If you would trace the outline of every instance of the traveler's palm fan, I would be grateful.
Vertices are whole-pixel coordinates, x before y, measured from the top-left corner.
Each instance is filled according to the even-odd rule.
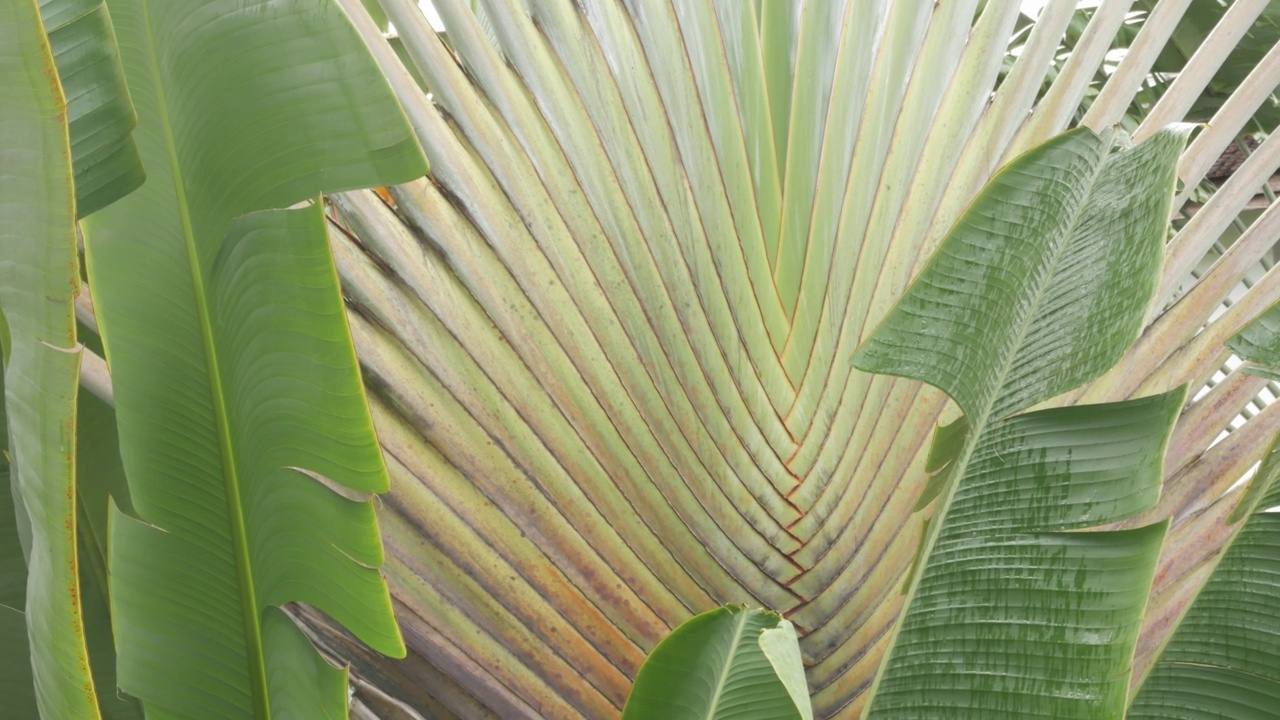
[[[1006,659],[1035,669],[1009,693],[1045,698],[1041,713],[1052,717],[1071,673],[1111,668],[1080,691],[1113,710],[1126,704],[1129,644],[1136,687],[1232,535],[1230,489],[1280,426],[1278,410],[1265,409],[1219,443],[1213,442],[1268,381],[1235,371],[1198,396],[1229,354],[1223,343],[1280,296],[1280,274],[1269,272],[1240,298],[1231,293],[1276,241],[1280,212],[1273,204],[1209,271],[1191,273],[1280,162],[1280,136],[1272,134],[1168,242],[1163,276],[1129,293],[1123,269],[1072,262],[1132,242],[1134,263],[1157,264],[1177,168],[1175,212],[1274,89],[1280,50],[1271,50],[1180,155],[1183,133],[1161,129],[1181,119],[1267,3],[1237,1],[1132,132],[1133,149],[1112,151],[1110,138],[1189,3],[1159,2],[1120,61],[1108,54],[1132,3],[1102,2],[1062,67],[1053,63],[1076,2],[1049,2],[1003,73],[1019,2],[849,0],[672,2],[436,0],[448,36],[435,33],[411,2],[382,2],[397,37],[393,48],[355,0],[344,0],[396,88],[433,168],[425,182],[333,197],[334,250],[393,485],[382,512],[391,585],[412,657],[398,666],[358,656],[357,673],[399,700],[446,717],[617,717],[644,656],[677,624],[725,602],[772,608],[796,625],[817,717],[853,717],[863,709],[908,712],[912,651],[930,655],[921,623],[956,623],[986,586],[960,571],[911,575],[919,551],[943,552],[963,521],[978,523],[982,534],[1025,532],[1061,538],[1063,554],[1091,543],[1119,549],[1095,565],[1037,567],[1031,585],[1063,590],[1040,600],[1059,628],[1081,628],[1092,607],[1069,592],[1124,597],[1102,640],[1063,635],[1056,643],[1116,644],[1120,665],[1037,666],[1057,648],[1014,636]],[[991,351],[1007,373],[1038,362],[1042,289],[1094,285],[1133,316],[1115,326],[1052,325],[1107,361],[1072,356],[1033,392],[1010,384],[948,389],[960,403],[919,382],[856,370],[855,356],[963,214],[962,226],[1039,243],[1046,228],[1067,239],[1096,230],[1093,246],[1054,245],[1062,264],[1031,288],[967,306],[947,323],[1004,314],[1030,331]],[[1134,495],[1116,507],[1071,517],[1008,488],[1009,508],[974,508],[980,498],[946,489],[948,449],[978,473],[1034,441],[1043,418],[1112,443],[1100,451]],[[938,382],[929,352],[968,357],[930,342],[908,353],[909,340],[864,349],[857,365]],[[929,458],[936,427],[960,418],[977,432],[1032,404],[1113,403],[1151,397],[1103,411],[1045,411],[1002,425],[972,446],[954,425]],[[1084,189],[1064,215],[1026,223],[1009,205],[1036,209],[1072,183]],[[1130,204],[1143,207],[1147,223],[1079,229]],[[991,541],[989,560],[1015,574],[1027,547]],[[1125,429],[1177,419],[1173,434],[1126,440]],[[955,260],[978,278],[998,270],[993,256]],[[966,668],[960,655],[933,657],[934,677]],[[1017,158],[1025,175],[1004,175],[964,214],[998,169]],[[890,320],[897,332],[933,339],[939,328]],[[360,653],[320,623],[320,640],[341,654]],[[1088,126],[1045,150],[1022,154],[1075,124]],[[957,601],[926,615],[926,589]],[[1021,497],[1037,516],[1005,522]],[[1118,520],[1104,542],[1089,530]]]

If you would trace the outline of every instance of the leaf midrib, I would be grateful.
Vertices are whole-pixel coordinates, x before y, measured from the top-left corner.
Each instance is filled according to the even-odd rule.
[[[231,537],[235,559],[247,654],[250,688],[256,717],[267,720],[271,717],[268,695],[261,626],[257,610],[256,592],[253,582],[238,474],[235,462],[220,370],[215,348],[209,309],[184,185],[157,55],[155,36],[152,26],[151,0],[142,0],[144,25],[147,39],[147,60],[156,95],[161,128],[171,171],[193,290],[210,388],[211,401],[223,475]]]
[[[715,719],[719,703],[724,694],[724,689],[727,684],[729,675],[749,617],[749,612],[742,610],[737,613],[738,617],[733,636],[730,643],[728,656],[721,670],[705,717],[709,720]]]

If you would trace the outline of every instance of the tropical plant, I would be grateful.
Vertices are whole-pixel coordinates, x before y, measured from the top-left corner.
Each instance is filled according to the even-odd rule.
[[[0,520],[4,543],[3,674],[17,689],[4,712],[48,718],[149,717],[344,717],[347,673],[326,663],[281,608],[302,600],[322,608],[373,647],[392,656],[405,653],[379,568],[383,556],[370,498],[388,482],[363,396],[327,243],[319,192],[421,177],[426,167],[403,116],[347,18],[324,3],[164,3],[100,3],[11,0],[0,6],[3,81],[0,294],[7,456],[0,472],[10,511]],[[102,361],[81,340],[105,356],[112,376],[87,383],[115,408],[76,393],[81,357]],[[77,212],[94,309],[78,332],[74,305],[88,306],[77,254]]]
[[[1156,67],[1171,35],[1205,1],[1163,0],[1141,17],[1126,1],[1103,2],[1064,46],[1075,0],[1051,1],[1008,55],[1020,2],[436,2],[448,34],[436,33],[408,0],[380,0],[389,27],[373,21],[361,1],[340,1],[375,56],[432,165],[427,179],[377,191],[335,193],[329,239],[392,488],[380,513],[387,563],[383,569],[410,657],[390,664],[307,605],[289,607],[328,654],[352,662],[360,711],[385,717],[616,717],[660,672],[640,671],[647,652],[660,664],[689,660],[691,637],[727,639],[744,675],[717,674],[803,713],[785,628],[795,627],[815,716],[1191,716],[1189,708],[1265,716],[1277,688],[1267,507],[1274,465],[1233,489],[1280,426],[1280,409],[1236,419],[1267,380],[1237,370],[1199,394],[1230,353],[1223,343],[1280,297],[1280,276],[1268,271],[1241,297],[1230,296],[1276,242],[1279,213],[1273,204],[1208,268],[1195,269],[1280,162],[1280,141],[1269,136],[1167,243],[1158,259],[1174,165],[1185,204],[1211,165],[1272,98],[1275,48],[1216,107],[1182,154],[1178,131],[1163,130],[1208,95],[1201,91],[1269,4],[1238,0],[1180,64]],[[121,686],[154,712],[194,716],[169,699],[190,689],[200,712],[316,716],[308,702],[339,706],[340,680],[315,661],[285,663],[317,684],[295,696],[228,659],[215,692],[197,683],[195,665],[173,655],[175,631],[255,617],[285,635],[261,647],[309,656],[276,606],[311,599],[381,651],[396,652],[383,611],[356,610],[330,596],[271,592],[258,599],[244,588],[308,582],[282,573],[262,535],[226,588],[243,610],[179,592],[190,563],[157,564],[176,522],[190,511],[234,529],[237,519],[185,492],[175,510],[155,503],[168,462],[200,463],[204,474],[228,478],[237,467],[307,469],[368,492],[381,486],[352,386],[328,417],[355,417],[357,460],[335,459],[343,444],[277,436],[277,456],[253,419],[303,406],[318,428],[340,433],[346,423],[325,420],[297,378],[353,377],[354,363],[342,348],[335,297],[302,299],[333,281],[316,254],[322,190],[401,181],[423,172],[339,12],[276,16],[208,4],[189,23],[179,5],[112,0],[147,185],[83,222],[97,317],[82,300],[80,319],[98,323],[111,367],[120,459],[110,411],[83,398],[80,461],[80,584],[69,511],[75,288],[71,169],[55,145],[28,142],[30,128],[66,134],[30,2],[7,1],[6,98],[24,87],[45,88],[3,111],[4,148],[54,148],[23,159],[47,183],[4,185],[3,211],[35,225],[6,227],[8,248],[35,250],[25,237],[56,237],[53,277],[11,268],[1,278],[7,409],[19,517],[40,522],[0,527],[7,594],[16,577],[24,596],[0,595],[0,642],[32,640],[31,664],[46,718],[92,716],[42,698],[95,700],[69,690],[113,654],[96,651],[89,599],[109,583]],[[302,504],[362,513],[358,547],[310,544],[329,553],[322,572],[373,576],[378,560],[367,503],[358,507],[287,470],[290,491],[256,505],[285,534],[337,527],[284,515]],[[79,617],[45,604],[62,587],[85,597],[88,652],[44,639],[40,615],[72,645]],[[155,227],[191,241],[170,253],[123,250]],[[265,280],[251,270],[276,260],[254,237],[311,260]],[[118,133],[119,177],[101,207],[132,190],[140,175]],[[57,297],[59,335],[31,329],[42,297]],[[250,363],[251,357],[293,358],[299,336],[319,337],[310,348],[328,360]],[[29,383],[26,368],[56,368],[48,383]],[[1131,146],[1109,130],[1130,114]],[[71,667],[61,690],[39,680]]]
[[[381,691],[446,717],[605,717],[619,712],[644,654],[683,619],[729,601],[777,610],[797,626],[817,716],[853,716],[887,691],[904,605],[920,597],[902,587],[935,582],[938,617],[954,623],[977,588],[963,575],[907,578],[918,552],[940,547],[956,499],[930,481],[933,430],[959,416],[943,395],[912,381],[860,373],[850,362],[996,170],[1078,121],[1100,133],[1136,110],[1131,139],[1140,148],[1187,111],[1266,2],[1236,3],[1163,92],[1147,107],[1133,101],[1189,3],[1161,2],[1109,58],[1117,34],[1135,29],[1128,2],[1101,3],[1045,91],[1042,87],[1076,3],[1049,2],[1003,75],[1004,49],[1020,14],[1017,3],[477,3],[440,1],[444,38],[406,3],[381,3],[430,100],[371,23],[361,23],[435,168],[427,183],[336,197],[335,249],[393,483],[387,518],[388,568],[414,659],[395,667],[351,655]],[[1168,244],[1153,311],[1113,339],[1061,338],[1118,352],[1136,335],[1114,370],[1076,390],[1057,382],[1050,405],[1139,401],[1149,414],[1179,409],[1154,506],[1093,541],[1152,547],[1161,520],[1170,523],[1150,588],[1125,585],[1123,597],[1148,596],[1139,622],[1130,603],[1107,635],[1117,642],[1132,622],[1137,651],[1111,667],[1106,698],[1142,677],[1238,526],[1225,523],[1237,483],[1278,427],[1270,408],[1215,443],[1264,382],[1237,372],[1195,397],[1228,355],[1222,343],[1276,298],[1276,276],[1270,273],[1220,315],[1224,299],[1276,241],[1275,212],[1267,211],[1209,272],[1192,283],[1188,275],[1275,167],[1280,142],[1269,138]],[[1192,189],[1275,89],[1263,62],[1177,159],[1181,185]],[[1029,189],[1015,186],[1003,202],[1038,203]],[[1061,569],[1042,573],[1038,587],[1061,588]],[[1126,201],[1146,183],[1133,181],[1110,200]],[[1104,580],[1115,591],[1144,573]],[[1120,521],[1104,513],[1072,528]],[[1048,685],[1018,689],[1052,699]]]

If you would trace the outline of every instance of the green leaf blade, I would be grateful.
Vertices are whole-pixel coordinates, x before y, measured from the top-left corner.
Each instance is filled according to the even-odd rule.
[[[274,720],[347,720],[347,670],[330,665],[311,648],[310,642],[289,617],[277,608],[268,608],[264,616],[263,629],[268,650],[266,665],[272,701],[272,716]],[[300,660],[306,664],[299,666]]]
[[[1163,459],[1168,443],[1168,431],[1181,408],[1185,392],[1179,391],[1117,403],[1068,407],[1025,414],[991,426],[974,451],[965,471],[967,483],[951,501],[951,522],[982,518],[987,528],[995,527],[1018,531],[1068,531],[1122,521],[1134,517],[1154,505],[1159,496]]]
[[[40,4],[60,79],[66,95],[75,181],[78,216],[84,217],[130,193],[142,184],[146,176],[132,133],[137,121],[125,81],[109,13],[105,3],[91,0],[53,0]]]
[[[988,418],[1005,416],[1097,377],[1120,357],[1136,337],[1156,288],[1149,269],[1160,266],[1175,163],[1185,138],[1185,129],[1165,130],[1134,149],[1106,155],[1107,140],[1084,128],[1067,133],[1025,154],[996,175],[962,217],[924,271],[853,361],[861,369],[923,380],[949,393],[978,427]],[[1139,187],[1140,197],[1128,191]]]
[[[223,575],[235,572],[229,538],[188,537],[137,521],[113,508],[109,524],[111,579],[111,610],[119,645],[117,672],[121,688],[142,698],[149,714],[158,709],[193,718],[254,717],[248,661],[243,647],[245,628],[236,587],[211,576],[210,569],[221,569]],[[195,564],[219,561],[221,567]]]
[[[1014,160],[983,189],[895,308],[854,358],[857,367],[927,381],[948,393],[964,411],[972,432],[958,453],[953,449],[927,464],[935,467],[953,455],[955,484],[944,496],[935,529],[922,546],[923,567],[909,589],[907,610],[873,689],[872,717],[941,714],[947,717],[1117,717],[1123,712],[1134,648],[1165,530],[1164,523],[1127,531],[1070,532],[1132,517],[1152,507],[1158,498],[1165,447],[1185,394],[1181,390],[1141,400],[1010,415],[1099,376],[1120,358],[1142,329],[1162,265],[1164,229],[1186,127],[1173,127],[1136,147],[1107,153],[1110,140],[1083,128],[1063,134]]]
[[[350,347],[340,295],[334,292],[336,277],[325,240],[325,220],[319,201],[299,209],[258,212],[238,219],[227,234],[209,272],[210,316],[214,336],[228,340],[217,345],[223,380],[236,391],[229,395],[228,410],[235,446],[245,450],[247,471],[260,476],[284,467],[301,467],[332,479],[341,476],[343,485],[362,492],[386,492],[387,480],[378,448],[370,443],[371,426],[367,419],[354,351]],[[315,414],[323,415],[330,430],[325,434],[315,433]],[[290,278],[293,286],[286,291],[272,284],[280,278]]]
[[[1160,718],[1193,718],[1228,717],[1245,719],[1273,717],[1280,697],[1280,620],[1274,611],[1280,589],[1280,514],[1263,512],[1253,515],[1234,541],[1138,691],[1127,717],[1137,720]]]
[[[1164,450],[1184,395],[1180,391],[1123,403],[1065,408],[1029,413],[996,424],[979,440],[952,500],[900,630],[872,706],[872,717],[1019,718],[1023,717],[1090,718],[1119,716],[1126,700],[1132,655],[1165,530],[1164,523],[1126,531],[1069,532],[1129,518],[1152,506],[1158,497]]]
[[[1166,720],[1208,720],[1225,717],[1235,720],[1269,720],[1275,716],[1275,709],[1280,703],[1280,684],[1273,680],[1253,677],[1239,672],[1218,667],[1188,663],[1171,665],[1162,669],[1158,675],[1149,678],[1144,686],[1151,697],[1144,697],[1142,704],[1133,707],[1127,717],[1133,718],[1156,717]]]
[[[27,572],[24,610],[30,653],[14,659],[28,662],[41,717],[74,719],[99,717],[81,619],[76,555],[74,489],[75,408],[80,357],[72,306],[79,280],[74,225],[75,204],[66,108],[53,58],[35,1],[25,0],[0,7],[0,137],[0,309],[0,357],[3,361],[4,418],[7,424],[7,448],[15,511],[9,515],[22,539]],[[5,645],[16,643],[17,609],[5,610]]]
[[[623,712],[623,720],[644,720],[662,718],[673,720],[745,720],[750,719],[789,720],[803,717],[792,692],[775,668],[773,660],[782,658],[778,651],[785,639],[772,636],[766,641],[763,634],[778,629],[783,621],[776,614],[761,610],[749,610],[741,606],[726,606],[699,615],[685,622],[655,648],[640,670]],[[771,657],[761,646],[767,644],[775,651]],[[793,659],[799,660],[798,647]]]
[[[1034,716],[1089,719],[1118,716],[1127,695],[1129,663],[1165,526],[1161,525],[1113,533],[1047,533],[989,537],[990,545],[939,544],[934,557],[936,572],[923,577],[916,598],[921,609],[906,617],[895,655],[874,702],[871,717],[1022,718]],[[1077,585],[1043,585],[1041,571],[1079,580]],[[956,586],[963,587],[967,599],[957,603]]]
[[[142,189],[85,221],[86,251],[107,358],[113,372],[122,454],[138,519],[113,509],[110,524],[111,601],[120,651],[118,671],[120,686],[141,699],[149,712],[187,718],[320,717],[341,712],[344,697],[310,645],[279,626],[290,621],[275,607],[305,600],[336,617],[377,650],[398,656],[404,652],[378,565],[384,560],[368,494],[388,485],[363,396],[318,202],[284,210],[323,191],[408,180],[426,171],[414,138],[342,11],[324,2],[260,3],[254,12],[238,3],[152,3],[124,0],[110,4],[140,122],[136,134],[150,176]]]

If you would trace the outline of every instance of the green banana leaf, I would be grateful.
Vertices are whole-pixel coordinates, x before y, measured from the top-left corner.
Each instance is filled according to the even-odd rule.
[[[1166,526],[1163,522],[1133,530],[1072,532],[1083,527],[1125,519],[1151,507],[1158,493],[1163,453],[1184,394],[1180,392],[1122,403],[1047,410],[1019,416],[993,427],[975,450],[965,477],[960,481],[902,623],[871,707],[873,717],[1022,718],[1042,713],[1049,718],[1120,718],[1127,698],[1132,656]]]
[[[76,193],[77,215],[84,217],[124,196],[142,184],[145,175],[132,132],[136,124],[136,115],[131,104],[107,6],[100,0],[42,0],[40,8],[66,101]]]
[[[1030,716],[1069,718],[1121,717],[1126,702],[1132,656],[1166,526],[1164,522],[1124,531],[1075,531],[1131,518],[1155,505],[1162,477],[1164,452],[1184,397],[1183,391],[1118,403],[1016,413],[1103,374],[1136,339],[1156,290],[1176,164],[1187,130],[1167,129],[1134,148],[1110,151],[1110,137],[1081,128],[1053,139],[1012,162],[984,188],[889,315],[856,354],[853,363],[861,369],[919,379],[941,388],[959,404],[969,429],[958,453],[953,432],[936,444],[954,468],[921,550],[903,618],[891,640],[888,659],[873,686],[869,717],[1023,718]]]
[[[1273,441],[1227,521],[1244,523],[1140,686],[1127,715],[1135,720],[1175,718],[1182,719],[1221,717],[1250,720],[1274,717],[1280,702],[1280,619],[1273,610],[1280,602],[1280,493],[1280,437]],[[1280,370],[1280,306],[1272,306],[1226,344],[1258,374],[1274,378]]]
[[[640,671],[622,714],[623,720],[812,720],[813,716],[794,626],[774,613],[731,605],[703,613],[685,622],[654,648]]]
[[[77,215],[88,215],[140,186],[145,175],[131,134],[136,120],[127,92],[109,16],[104,3],[79,0],[47,0],[38,6],[60,88],[58,103],[65,99],[65,112],[57,118],[68,126]],[[6,612],[6,624],[13,623],[14,633],[7,635],[0,651],[20,672],[6,672],[6,697],[15,699],[9,709],[21,716],[36,716],[36,709],[21,700],[34,692],[24,615]],[[97,645],[99,650],[85,649],[93,659],[112,655],[104,594],[73,585],[66,590],[82,602],[71,604],[65,616],[56,622],[84,628],[87,645]],[[81,665],[80,671],[69,676],[82,680],[92,669],[94,682],[83,686],[101,685],[97,664]],[[54,551],[72,564],[77,562],[76,546],[65,541]],[[22,560],[21,546],[15,544],[4,549],[14,558]],[[78,693],[89,696],[87,707],[93,707],[92,689]],[[52,714],[64,705],[45,702]],[[8,508],[0,524],[14,521]],[[13,587],[25,594],[25,578]],[[79,565],[80,580],[84,579],[85,565]],[[105,565],[100,584],[105,591]],[[74,475],[67,475],[68,484],[74,486]],[[8,607],[20,610],[24,603],[12,604]],[[89,614],[96,615],[96,623],[88,623]],[[25,574],[26,564],[14,567]],[[113,705],[110,695],[104,701]],[[94,642],[104,637],[107,643]],[[55,692],[67,692],[65,686]]]
[[[65,105],[52,55],[35,0],[23,0],[0,5],[0,168],[0,310],[0,355],[3,359],[5,411],[15,527],[25,540],[21,545],[26,563],[25,604],[5,609],[5,643],[5,663],[28,662],[41,714],[47,718],[97,718],[98,712],[82,627],[77,569],[74,491],[75,406],[80,355],[76,340],[73,299],[79,285],[70,146]],[[30,651],[17,642],[17,611],[24,612]]]
[[[967,415],[971,438],[982,434],[987,422],[1003,418],[1099,376],[1117,362],[1137,336],[1154,297],[1178,155],[1190,127],[1163,131],[1135,149],[1109,153],[1110,138],[1081,127],[1043,144],[1001,170],[976,199],[894,309],[854,358],[860,369],[922,380],[947,392]]]
[[[114,388],[121,452],[136,518],[113,506],[108,523],[110,594],[120,688],[141,699],[149,718],[342,717],[345,712],[345,671],[327,665],[279,606],[302,601],[322,609],[379,652],[399,657],[404,651],[379,569],[383,559],[370,494],[386,490],[387,480],[365,403],[327,247],[320,191],[408,180],[426,169],[405,121],[342,11],[326,1],[149,3],[123,0],[109,4],[139,122],[135,135],[149,176],[141,189],[84,221],[88,273]]]

